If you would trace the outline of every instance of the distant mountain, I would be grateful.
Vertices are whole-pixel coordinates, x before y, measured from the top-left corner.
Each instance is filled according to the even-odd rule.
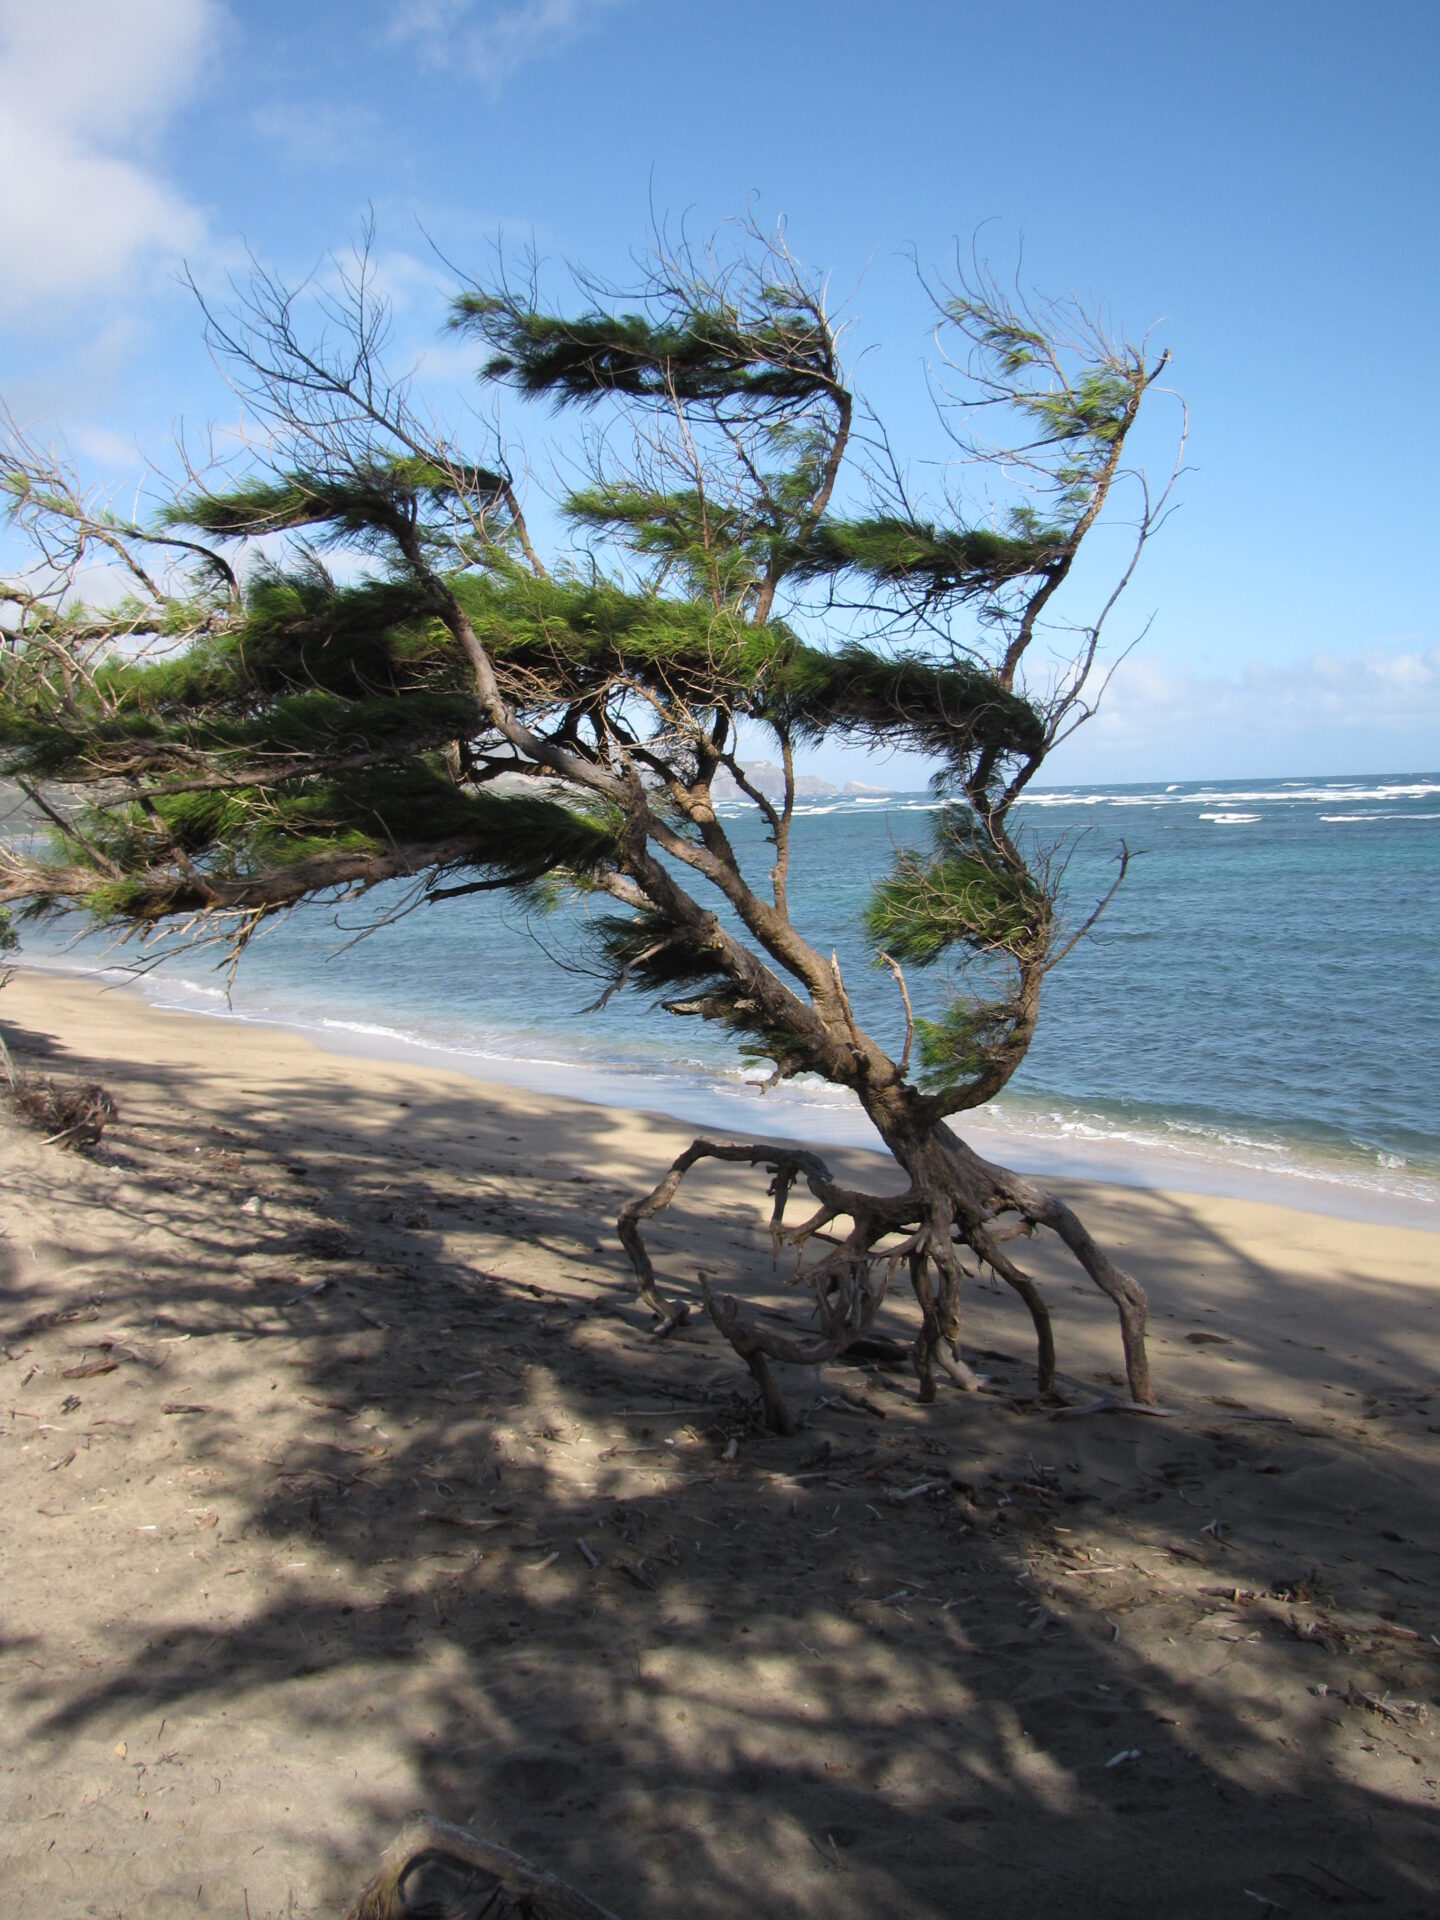
[[[784,771],[778,763],[763,760],[744,765],[746,778],[769,799],[782,799],[784,794]],[[796,798],[815,799],[835,796],[839,790],[834,784],[814,775],[797,775],[795,783]],[[732,800],[746,797],[728,771],[722,770],[714,781],[713,793],[717,799]]]

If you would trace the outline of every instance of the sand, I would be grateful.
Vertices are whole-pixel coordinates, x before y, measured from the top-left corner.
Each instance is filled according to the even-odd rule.
[[[992,1390],[920,1407],[905,1369],[846,1366],[787,1382],[805,1429],[790,1442],[757,1431],[748,1376],[705,1321],[657,1343],[633,1299],[613,1215],[685,1142],[675,1123],[323,1052],[289,1034],[155,1012],[132,996],[18,971],[0,994],[0,1025],[22,1066],[104,1082],[120,1111],[95,1155],[68,1153],[0,1116],[0,1726],[0,1907],[11,1916],[337,1915],[409,1811],[421,1806],[531,1856],[630,1920],[710,1916],[1431,1914],[1440,1909],[1440,1602],[1440,1237],[1205,1196],[1069,1185],[1092,1228],[1151,1291],[1152,1362],[1167,1418],[1082,1411],[1121,1383],[1110,1308],[1042,1244],[1026,1249],[1054,1308],[1068,1410],[1033,1404],[1028,1322],[1011,1297],[973,1292],[966,1339]],[[697,1263],[755,1302],[776,1298],[753,1175],[699,1176],[653,1238],[665,1285],[692,1291]]]

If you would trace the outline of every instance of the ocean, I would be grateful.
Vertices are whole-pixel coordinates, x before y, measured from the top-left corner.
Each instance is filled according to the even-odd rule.
[[[1039,1033],[1020,1074],[996,1103],[959,1124],[978,1146],[1030,1171],[1084,1174],[1159,1186],[1260,1195],[1317,1210],[1440,1227],[1440,775],[1067,788],[1036,791],[1022,806],[1024,831],[1066,861],[1061,905],[1076,925],[1110,884],[1122,840],[1132,855],[1127,878],[1097,927],[1047,980]],[[761,1092],[765,1068],[746,1063],[729,1037],[623,992],[590,1013],[602,984],[584,970],[583,906],[532,917],[505,899],[484,895],[392,915],[404,902],[398,887],[337,908],[308,906],[262,932],[227,986],[212,953],[183,952],[151,967],[152,955],[59,925],[26,929],[21,961],[108,974],[167,1008],[298,1028],[347,1051],[406,1057],[751,1134],[865,1145],[876,1137],[848,1094],[804,1080]],[[935,802],[927,793],[864,794],[801,803],[793,832],[791,906],[796,923],[824,950],[836,950],[858,1016],[898,1051],[904,1019],[893,979],[873,962],[860,921],[869,886],[901,845],[925,843]],[[724,809],[728,829],[758,881],[769,865],[757,813],[739,803]],[[917,1012],[938,1012],[948,988],[942,969],[907,973]]]

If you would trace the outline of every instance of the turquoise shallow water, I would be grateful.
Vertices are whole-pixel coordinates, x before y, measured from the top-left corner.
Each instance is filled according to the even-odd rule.
[[[1190,1185],[1305,1181],[1321,1205],[1344,1197],[1440,1222],[1440,774],[1402,777],[1048,790],[1025,803],[1026,830],[1069,854],[1063,900],[1076,923],[1110,883],[1122,839],[1133,854],[1125,884],[1095,932],[1049,978],[1039,1034],[1018,1080],[982,1119],[1023,1162]],[[184,954],[144,977],[143,991],[165,1004],[296,1025],[365,1051],[423,1048],[487,1076],[527,1079],[712,1125],[863,1142],[869,1128],[845,1095],[801,1083],[764,1096],[726,1037],[620,994],[598,1015],[581,1011],[599,989],[583,972],[576,909],[529,924],[515,906],[486,896],[419,910],[347,948],[348,936],[387,901],[299,912],[260,937],[242,962],[229,1002],[205,955]],[[868,886],[900,844],[924,842],[933,804],[925,793],[812,803],[796,819],[790,901],[798,924],[839,958],[858,1014],[897,1047],[904,1025],[894,982],[872,964],[859,921]],[[24,958],[69,967],[122,967],[134,954],[51,928],[28,933]],[[737,806],[728,826],[761,877],[768,862],[756,815]],[[939,1009],[946,983],[937,971],[909,976],[918,1011]]]

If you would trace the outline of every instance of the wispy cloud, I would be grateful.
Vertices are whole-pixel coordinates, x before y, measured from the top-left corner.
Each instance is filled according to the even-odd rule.
[[[1349,657],[1326,651],[1285,666],[1252,663],[1232,677],[1170,671],[1139,659],[1124,664],[1096,727],[1118,737],[1140,738],[1157,725],[1281,731],[1324,725],[1366,730],[1378,724],[1409,725],[1422,711],[1440,716],[1440,647],[1397,653],[1363,652]]]
[[[1171,778],[1417,768],[1440,760],[1440,646],[1421,645],[1389,651],[1323,652],[1283,664],[1252,663],[1231,676],[1172,669],[1138,656],[1123,664],[1098,713],[1057,761],[1057,776],[1069,779]]]
[[[113,287],[146,255],[179,255],[198,246],[205,232],[203,216],[152,162],[157,135],[191,94],[226,20],[218,0],[84,0],[0,0],[0,121],[6,128],[6,160],[0,171],[0,310],[15,315],[54,299]]]
[[[493,94],[523,66],[555,55],[596,28],[601,18],[629,0],[509,0],[402,0],[395,0],[390,31],[392,40],[414,44],[427,66],[459,68],[473,75]]]
[[[360,104],[335,104],[300,99],[287,102],[271,102],[254,110],[250,122],[257,134],[294,165],[305,167],[346,165],[373,155],[379,141],[384,137],[384,124],[378,112]]]

